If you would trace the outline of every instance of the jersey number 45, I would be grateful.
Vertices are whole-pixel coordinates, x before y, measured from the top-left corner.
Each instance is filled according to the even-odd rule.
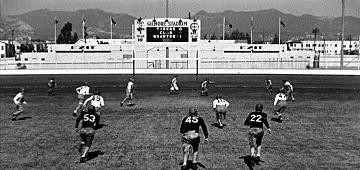
[[[198,118],[196,117],[188,117],[185,121],[185,122],[190,123],[198,123]]]

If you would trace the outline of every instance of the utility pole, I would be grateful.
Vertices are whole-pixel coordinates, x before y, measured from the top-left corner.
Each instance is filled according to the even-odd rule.
[[[57,39],[57,27],[58,21],[55,17],[54,26],[54,43],[57,44],[57,41],[56,43]]]
[[[166,0],[166,18],[170,17],[168,16],[169,14],[169,7],[168,0]]]
[[[223,40],[225,40],[225,16],[223,19]]]
[[[344,52],[343,48],[344,42],[344,32],[345,32],[344,30],[345,16],[344,17],[345,13],[345,0],[342,0],[342,25],[341,29],[342,27],[341,40],[341,54],[340,65],[340,69],[343,69],[343,61],[344,55],[343,57],[344,53],[343,55]]]
[[[279,17],[278,26],[279,35],[278,38],[278,44],[282,43],[281,42],[281,37],[280,39],[281,31],[281,27],[280,29],[281,21],[281,17]]]
[[[16,30],[12,29],[11,31],[12,41],[11,39],[11,44],[14,44],[14,31]]]
[[[251,30],[250,39],[250,44],[254,43],[253,42],[253,17],[251,17],[251,23],[250,30],[251,28],[250,32]]]

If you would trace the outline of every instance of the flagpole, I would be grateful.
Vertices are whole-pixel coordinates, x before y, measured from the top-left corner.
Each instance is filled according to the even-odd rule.
[[[280,39],[281,35],[281,29],[280,24],[281,26],[280,21],[281,23],[281,17],[279,17],[278,26],[279,33],[278,40],[278,44],[280,44],[281,38]]]
[[[56,40],[57,28],[57,21],[55,17],[55,21],[54,32],[54,38],[55,44],[57,44]]]
[[[254,43],[253,42],[253,17],[251,17],[251,32],[250,37],[251,35],[250,39],[251,37],[250,44]]]
[[[223,19],[223,39],[224,41],[225,33],[225,16]]]
[[[84,21],[84,17],[82,17],[82,39],[85,40],[85,35],[84,24],[85,26]]]
[[[111,17],[109,18],[110,20],[110,39],[112,39],[112,24]]]

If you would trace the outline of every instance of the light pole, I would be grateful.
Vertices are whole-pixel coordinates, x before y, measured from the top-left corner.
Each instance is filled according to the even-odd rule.
[[[343,57],[344,50],[343,52],[344,37],[344,26],[345,20],[344,16],[345,10],[345,0],[342,0],[342,25],[341,29],[342,27],[341,40],[341,54],[340,65],[340,69],[343,69],[343,58],[344,56]]]
[[[14,44],[14,31],[16,30],[12,29],[11,32],[12,39],[11,40],[11,44]]]

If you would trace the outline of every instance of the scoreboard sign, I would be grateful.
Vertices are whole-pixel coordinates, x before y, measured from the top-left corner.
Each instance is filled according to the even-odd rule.
[[[147,36],[147,42],[187,42],[189,41],[188,28],[186,27],[148,27],[146,28]]]
[[[135,20],[135,38],[137,42],[197,42],[200,38],[200,20],[194,20],[174,18],[167,19],[165,18],[157,18],[155,19],[145,19],[143,20],[139,19]]]

